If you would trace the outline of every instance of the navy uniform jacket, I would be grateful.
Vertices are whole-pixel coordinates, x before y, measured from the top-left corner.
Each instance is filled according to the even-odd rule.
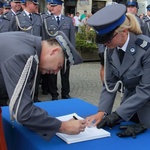
[[[32,14],[32,22],[30,19],[24,11],[23,11],[19,13],[11,19],[10,24],[9,32],[10,31],[22,31],[38,36],[43,36],[41,35],[42,33],[42,21],[40,15],[35,13]],[[19,22],[16,21],[16,17],[18,18]],[[31,29],[27,30],[28,27],[32,27]]]
[[[3,88],[3,95],[4,94],[8,94],[10,100],[20,76],[28,58],[32,55],[35,55],[36,52],[39,58],[41,51],[41,37],[35,36],[22,32],[6,32],[0,34],[0,47],[4,47],[0,50],[0,93]],[[61,125],[60,121],[54,118],[49,116],[45,111],[38,107],[33,105],[33,102],[30,95],[30,90],[32,81],[35,74],[36,62],[33,62],[30,75],[25,88],[20,107],[19,108],[18,121],[25,126],[31,129],[39,134],[44,138],[47,140],[51,138],[59,129]],[[2,96],[1,93],[0,96]],[[9,45],[8,43],[9,40]]]
[[[125,87],[124,91],[124,95],[121,102],[120,106],[116,109],[117,114],[123,119],[128,122],[136,112],[138,116],[140,121],[145,124],[150,128],[150,74],[150,38],[146,36],[142,35],[137,36],[131,33],[130,34],[130,38],[124,57],[122,64],[122,66],[120,63],[117,51],[117,49],[112,49],[108,50],[107,56],[106,75],[106,79],[110,89],[113,89],[115,84],[118,80],[122,81]],[[99,106],[99,111],[103,111],[109,114],[111,112],[115,98],[116,92],[111,93],[107,91],[105,86],[104,86],[100,97]]]
[[[45,18],[47,26],[48,31],[52,34],[53,34],[57,31],[61,31],[64,32],[73,45],[75,46],[75,32],[72,20],[71,18],[63,15],[61,15],[61,17],[59,25],[58,25],[54,16],[52,15],[50,16],[49,16]],[[45,29],[45,25],[42,26],[44,26],[43,32],[42,36],[43,34],[43,39],[48,39],[49,37],[49,36],[46,31]]]
[[[7,15],[1,15],[0,18],[0,33],[5,32],[7,32],[9,28],[9,22],[10,20],[5,16]]]

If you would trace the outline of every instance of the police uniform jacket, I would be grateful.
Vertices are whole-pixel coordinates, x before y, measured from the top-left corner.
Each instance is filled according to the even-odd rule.
[[[0,96],[7,93],[10,100],[12,95],[20,77],[28,58],[32,55],[33,55],[37,54],[39,58],[41,51],[41,37],[35,36],[22,32],[7,32],[5,33],[1,33],[0,36],[0,47],[2,47],[2,49],[0,49]],[[47,112],[38,107],[33,105],[33,102],[30,95],[31,89],[31,85],[35,74],[36,66],[36,61],[34,61],[31,70],[22,98],[18,113],[18,120],[20,123],[36,132],[43,137],[43,138],[47,140],[51,138],[59,129],[61,125],[60,121],[54,118],[49,116]],[[9,40],[9,45],[8,43]]]
[[[64,32],[73,45],[75,46],[75,32],[72,20],[71,18],[64,15],[61,15],[61,17],[59,25],[58,25],[56,20],[54,16],[52,15],[47,17],[46,16],[45,20],[48,32],[51,34],[55,34],[57,32],[55,31],[60,31]],[[44,23],[43,34],[42,32],[43,38],[44,39],[48,39],[50,37],[47,33],[46,28],[45,30],[45,25]]]
[[[146,15],[143,19],[147,25],[148,31],[148,37],[150,37],[150,20]]]
[[[124,91],[124,95],[121,102],[120,106],[116,109],[117,114],[123,119],[128,122],[136,112],[138,116],[140,121],[145,124],[150,128],[150,74],[150,38],[146,36],[142,35],[137,35],[137,36],[132,33],[130,33],[130,37],[129,41],[124,57],[122,64],[122,66],[120,63],[117,51],[117,49],[113,49],[108,50],[107,55],[106,76],[107,85],[109,86],[109,89],[113,89],[117,81],[120,80],[123,82],[125,88]],[[99,106],[99,111],[103,111],[109,114],[111,112],[115,98],[116,94],[116,92],[111,93],[107,91],[105,86],[103,86],[103,89],[100,97]]]
[[[15,15],[12,10],[9,11],[5,13],[5,14],[9,20],[14,16],[15,16]]]
[[[19,13],[11,19],[10,24],[10,25],[9,31],[23,31],[37,36],[41,36],[42,32],[42,21],[40,15],[35,13],[32,14],[32,22],[30,19],[24,11],[23,11]],[[18,18],[18,22],[16,18],[16,16]]]
[[[5,32],[7,32],[9,28],[9,22],[10,20],[5,16],[7,15],[1,15],[0,18],[0,33]]]
[[[144,20],[142,20],[139,16],[135,15],[135,16],[138,21],[141,28],[143,34],[149,36],[148,27]]]

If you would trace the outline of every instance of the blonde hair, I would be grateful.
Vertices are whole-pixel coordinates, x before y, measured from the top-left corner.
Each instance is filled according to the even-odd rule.
[[[118,28],[117,27],[116,32],[120,32],[124,30],[124,29],[128,29],[128,31],[133,33],[136,34],[142,34],[142,29],[141,31],[140,25],[138,21],[135,16],[136,15],[134,15],[130,13],[126,13],[126,18],[122,25]]]

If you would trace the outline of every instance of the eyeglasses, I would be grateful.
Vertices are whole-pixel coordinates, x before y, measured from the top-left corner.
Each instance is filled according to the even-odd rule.
[[[104,44],[105,43],[110,43],[112,40],[118,33],[114,34],[114,31],[113,31],[109,33],[104,35],[96,34],[96,43]]]
[[[106,43],[111,43],[111,42],[115,36],[117,36],[118,33],[114,34]]]

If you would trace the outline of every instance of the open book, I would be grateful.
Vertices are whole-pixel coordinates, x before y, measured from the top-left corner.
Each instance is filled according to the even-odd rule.
[[[110,137],[110,133],[103,129],[98,129],[95,127],[86,127],[85,131],[80,133],[81,134],[75,135],[69,135],[61,133],[56,133],[56,135],[66,142],[68,144],[79,142],[90,140],[101,138],[108,137]],[[62,121],[66,121],[72,118],[74,117],[72,116],[74,116],[79,119],[83,119],[83,118],[79,116],[75,113],[74,113],[67,115],[58,117],[56,118]]]

